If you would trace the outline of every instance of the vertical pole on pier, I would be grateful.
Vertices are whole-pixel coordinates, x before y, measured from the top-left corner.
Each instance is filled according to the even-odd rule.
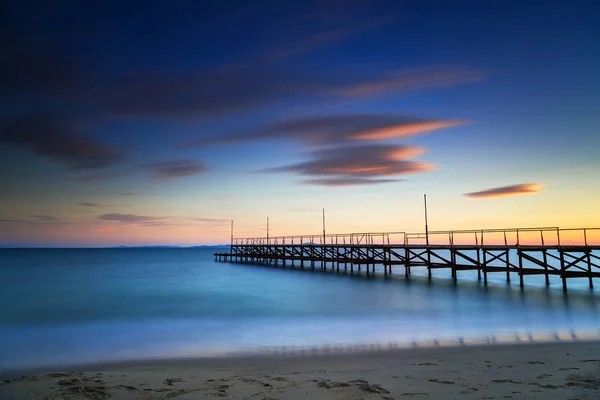
[[[478,239],[477,232],[475,232],[475,237],[477,256],[477,263],[478,271],[477,269],[478,277],[478,281],[482,280],[481,279],[481,271],[480,254],[479,243]]]
[[[337,235],[335,236],[336,240],[336,256],[337,260],[336,267],[337,272],[339,272],[340,266],[340,251],[338,243],[338,237]]]
[[[426,193],[425,195],[424,193],[424,206],[425,224],[426,242],[427,246],[429,246],[428,226],[427,204]]]
[[[267,244],[268,246],[269,238],[269,217],[267,217],[266,220],[266,236]]]
[[[484,276],[484,285],[487,286],[487,263],[486,250],[484,246],[484,233],[482,229],[481,234],[481,246],[483,261],[482,268]]]
[[[432,275],[431,270],[431,256],[429,248],[429,243],[428,224],[427,205],[427,201],[426,194],[424,194],[424,204],[425,226],[425,230],[426,248],[428,263],[427,267],[428,269],[428,279],[431,279]]]
[[[507,282],[510,282],[510,268],[509,255],[509,251],[507,242],[506,231],[504,231],[504,237],[506,256],[506,278]]]
[[[326,233],[325,224],[325,208],[323,208],[322,211],[322,219],[323,237],[323,243],[325,243],[325,237]]]
[[[233,244],[234,226],[234,222],[232,219],[231,224],[231,234],[230,251],[230,261],[233,262]]]
[[[301,261],[301,269],[305,269],[304,268],[305,248],[303,240],[303,238],[301,235],[300,239],[300,243]]]
[[[326,271],[326,263],[325,259],[326,255],[326,240],[325,221],[325,208],[323,208],[322,211],[322,223],[323,233],[323,237],[322,244],[323,242],[322,253],[323,260],[322,262],[322,266]]]

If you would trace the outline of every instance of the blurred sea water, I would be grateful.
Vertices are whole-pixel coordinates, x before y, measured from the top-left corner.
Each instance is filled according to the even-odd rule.
[[[504,274],[490,274],[487,288],[470,272],[459,272],[458,284],[451,283],[449,270],[435,270],[432,282],[427,282],[425,269],[414,268],[410,279],[406,280],[400,267],[395,268],[393,279],[384,279],[381,272],[370,278],[363,275],[213,262],[213,249],[0,249],[0,372],[13,369],[64,366],[90,363],[180,357],[225,356],[230,354],[265,352],[288,353],[301,349],[362,346],[422,346],[494,341],[598,339],[600,323],[600,292],[587,290],[587,279],[570,280],[568,295],[563,294],[559,280],[553,280],[550,289],[544,286],[543,277],[526,277],[526,288],[520,291],[517,275],[508,286]]]

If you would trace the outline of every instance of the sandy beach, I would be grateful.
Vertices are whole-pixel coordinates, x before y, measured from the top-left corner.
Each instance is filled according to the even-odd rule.
[[[169,399],[211,399],[215,397],[237,399],[512,399],[600,399],[600,342],[564,342],[559,343],[448,347],[442,348],[414,348],[397,350],[343,354],[277,357],[273,356],[212,359],[193,359],[96,366],[80,370],[47,372],[4,380],[0,384],[0,399]]]

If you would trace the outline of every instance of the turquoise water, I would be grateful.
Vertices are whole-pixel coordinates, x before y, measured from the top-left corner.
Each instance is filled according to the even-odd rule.
[[[395,269],[396,279],[384,280],[380,273],[375,279],[358,276],[214,262],[211,249],[2,249],[0,255],[0,372],[15,369],[116,361],[189,356],[215,356],[238,352],[321,346],[347,346],[368,343],[403,343],[420,345],[459,338],[510,337],[529,334],[535,337],[567,332],[576,335],[597,334],[600,320],[600,293],[587,290],[587,280],[572,280],[568,296],[563,295],[558,281],[554,280],[550,290],[543,287],[543,277],[526,277],[527,289],[519,290],[518,277],[514,275],[512,285],[505,285],[505,274],[491,274],[488,289],[475,280],[476,274],[459,272],[459,285],[452,285],[449,270],[436,270],[431,284],[424,277],[426,270],[414,269],[412,280],[406,281],[400,268]]]

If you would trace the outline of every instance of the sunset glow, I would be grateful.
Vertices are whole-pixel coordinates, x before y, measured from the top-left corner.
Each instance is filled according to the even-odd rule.
[[[64,11],[42,1],[35,11],[17,2],[6,10],[11,15],[1,26],[0,51],[6,56],[0,66],[4,83],[0,88],[0,244],[4,246],[45,246],[192,245],[229,243],[232,220],[236,237],[266,235],[265,219],[271,218],[270,235],[321,233],[323,207],[326,211],[326,232],[424,231],[423,194],[428,196],[430,231],[547,226],[564,228],[600,226],[600,176],[598,172],[600,81],[597,76],[600,66],[593,7],[543,3],[493,7],[477,1],[460,6],[445,2],[395,2],[380,0],[347,5],[343,2],[260,2],[255,4],[193,3],[167,5],[90,11],[83,3]],[[562,22],[579,21],[571,30]]]

